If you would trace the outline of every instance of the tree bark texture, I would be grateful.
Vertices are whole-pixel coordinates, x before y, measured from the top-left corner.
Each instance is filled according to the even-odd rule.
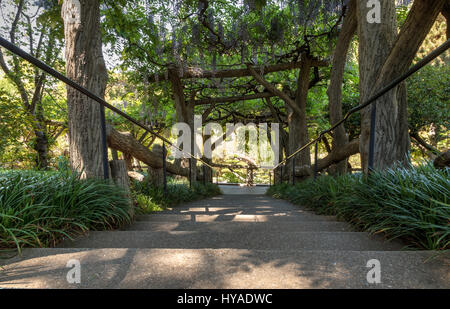
[[[381,0],[381,23],[368,23],[367,16],[370,10],[366,5],[366,0],[362,1],[357,1],[358,35],[360,40],[359,49],[360,98],[363,103],[372,96],[376,89],[374,88],[383,65],[394,45],[397,33],[397,28],[395,8],[395,2],[388,0]],[[375,155],[375,168],[383,169],[389,166],[398,159],[395,150],[398,137],[398,133],[395,126],[399,116],[399,108],[397,100],[397,87],[377,100]],[[368,168],[370,132],[370,124],[372,105],[361,111],[361,141],[360,145],[362,168],[367,172]]]
[[[194,99],[188,102],[185,97],[184,92],[184,86],[179,75],[179,70],[175,67],[169,68],[169,78],[171,82],[174,99],[175,108],[178,122],[183,122],[189,125],[191,132],[191,149],[187,150],[192,154],[196,153],[195,152],[195,142],[194,121],[194,108],[195,104]],[[190,160],[190,164],[192,164],[191,175],[192,180],[196,182],[197,176],[197,160],[188,157],[185,161]],[[181,160],[176,160],[175,164],[181,166]]]
[[[116,185],[120,186],[122,188],[129,194],[130,194],[130,185],[127,166],[126,167],[126,162],[123,160],[111,160],[113,161],[109,161],[110,168],[111,170],[111,174],[112,178]]]
[[[309,138],[307,124],[306,111],[307,99],[309,90],[311,63],[307,57],[303,54],[302,59],[302,65],[300,68],[297,84],[297,89],[295,99],[295,104],[299,111],[298,113],[294,110],[288,115],[289,131],[289,153],[290,155],[298,149],[309,142]],[[296,166],[311,165],[310,149],[309,147],[296,155],[295,157]],[[288,167],[293,162],[291,158]]]
[[[356,0],[351,0],[349,3],[346,14],[337,42],[333,56],[331,73],[330,76],[330,85],[327,92],[329,99],[330,122],[332,125],[341,121],[343,117],[342,106],[342,87],[346,61],[350,44],[357,29],[356,6]],[[335,151],[344,146],[348,143],[348,137],[345,130],[345,126],[341,125],[333,131],[332,151]],[[347,172],[347,160],[345,160],[336,166],[336,172],[339,174],[343,174]]]
[[[131,133],[127,132],[119,132],[113,128],[109,124],[107,127],[107,136],[108,146],[113,149],[129,154],[140,161],[153,168],[157,169],[161,169],[163,166],[162,156],[158,153],[153,152],[140,143],[135,139]],[[189,173],[189,170],[178,165],[167,162],[167,171],[175,175],[183,176],[188,177]]]
[[[397,37],[395,8],[392,1],[385,0],[381,2],[382,20],[380,24],[369,24],[366,20],[366,16],[369,9],[365,5],[367,1],[357,1],[358,25],[358,33],[360,40],[359,60],[360,74],[360,89],[362,102],[366,100],[378,90],[403,73],[409,68],[420,46],[436,20],[437,16],[444,6],[445,0],[416,0],[413,5]],[[398,161],[405,162],[410,145],[407,131],[406,104],[406,90],[400,86],[377,100],[377,111],[375,149],[374,158],[375,168],[380,169],[386,168]],[[370,106],[362,111],[361,138],[361,158],[363,169],[367,173],[370,126]]]
[[[64,0],[62,8],[62,16],[64,21],[66,70],[66,75],[73,80],[103,98],[105,91],[107,79],[107,73],[102,51],[99,0],[79,0],[80,7],[75,6],[76,1]],[[100,116],[100,106],[94,101],[89,99],[84,95],[68,86],[67,91],[70,163],[73,170],[79,172],[83,178],[94,177],[102,177],[103,173]]]
[[[239,69],[221,70],[213,72],[211,71],[205,71],[199,68],[195,67],[189,67],[184,73],[182,79],[201,78],[232,78],[250,76],[252,75],[248,69]],[[264,74],[282,71],[292,69],[296,69],[301,67],[301,62],[293,62],[289,63],[284,63],[271,65],[264,67]],[[312,59],[311,65],[317,67],[325,67],[329,64],[325,61],[316,59]],[[156,80],[164,80],[166,75],[167,74],[163,73],[158,75],[158,79],[153,76],[149,77],[149,82],[156,82]],[[169,69],[169,75],[171,70]]]

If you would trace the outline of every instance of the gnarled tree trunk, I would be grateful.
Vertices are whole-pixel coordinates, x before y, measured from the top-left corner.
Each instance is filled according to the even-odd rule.
[[[335,50],[333,55],[333,59],[330,80],[330,85],[327,92],[329,99],[330,123],[333,125],[343,119],[342,110],[342,87],[346,61],[350,44],[357,28],[356,7],[356,0],[351,0],[349,3],[343,25],[339,35]],[[340,148],[344,147],[348,142],[348,137],[343,124],[334,130],[333,134],[332,151],[336,151]],[[343,174],[347,172],[347,159],[337,164],[336,171],[339,174]]]
[[[445,4],[447,0],[416,0],[413,5],[400,32],[396,37],[396,18],[393,1],[381,1],[382,20],[380,24],[369,24],[366,19],[366,14],[369,9],[365,7],[366,1],[358,1],[358,33],[360,37],[360,81],[361,99],[364,101],[388,83],[406,71],[411,64],[419,48]],[[377,112],[374,167],[378,169],[389,167],[397,161],[405,161],[410,145],[407,131],[406,102],[406,92],[401,85],[377,100]],[[362,113],[361,136],[361,155],[363,168],[367,172],[370,125],[370,108],[366,108]]]
[[[295,100],[295,103],[300,112],[292,111],[289,116],[288,120],[289,124],[289,156],[298,149],[309,142],[306,114],[306,107],[309,88],[310,80],[311,63],[305,53],[302,57],[302,62],[297,83],[297,88]],[[310,151],[309,146],[294,157],[296,157],[295,166],[311,165]],[[293,161],[291,159],[288,165],[291,166]]]
[[[191,154],[195,154],[195,142],[194,121],[194,110],[195,102],[192,100],[187,103],[184,93],[184,88],[183,84],[179,75],[179,69],[175,67],[171,67],[169,70],[169,78],[171,82],[173,91],[174,101],[177,117],[178,122],[183,122],[189,125],[191,132],[191,149],[187,149]],[[191,179],[196,182],[197,176],[197,160],[190,158],[186,158],[184,165],[192,164],[191,175]],[[181,160],[176,160],[176,164],[181,168]],[[190,162],[185,162],[188,160]]]
[[[62,16],[64,21],[66,69],[67,76],[99,96],[104,97],[107,79],[107,73],[103,57],[100,24],[99,0],[64,0],[62,8]],[[67,92],[69,139],[70,163],[74,170],[80,172],[82,177],[101,177],[103,174],[100,117],[100,105],[72,88],[68,87]]]
[[[359,40],[359,62],[360,84],[360,94],[361,102],[364,102],[371,97],[374,92],[374,88],[382,67],[394,45],[397,33],[397,27],[395,7],[394,1],[388,0],[381,0],[381,23],[368,23],[367,16],[371,9],[366,6],[367,1],[357,1],[358,32]],[[399,131],[398,133],[396,125],[399,115],[399,110],[397,98],[397,88],[395,88],[377,101],[377,113],[375,151],[375,156],[376,168],[384,168],[389,166],[398,159],[396,150]],[[366,172],[368,168],[370,132],[371,106],[370,106],[361,111],[361,135],[360,139],[361,161],[362,167]]]

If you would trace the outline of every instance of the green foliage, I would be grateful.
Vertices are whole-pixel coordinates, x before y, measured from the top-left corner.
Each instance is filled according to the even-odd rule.
[[[122,190],[111,183],[95,179],[81,180],[76,174],[69,175],[61,173],[24,171],[0,171],[0,248],[15,248],[19,250],[23,247],[46,247],[55,244],[63,237],[68,237],[72,235],[90,230],[101,230],[114,228],[131,222],[131,202]]]
[[[32,165],[26,163],[32,161],[34,157],[30,153],[31,142],[26,139],[27,134],[32,124],[32,121],[25,111],[24,111],[18,96],[10,96],[14,92],[10,84],[5,79],[1,79],[0,82],[0,167],[7,168],[21,168],[32,167]]]
[[[428,128],[429,125],[433,124],[438,127],[442,127],[446,130],[450,130],[450,68],[448,65],[444,66],[438,66],[428,65],[409,78],[407,83],[408,91],[409,126],[412,131],[417,132]]]
[[[293,186],[286,184],[278,185],[270,188],[268,194],[278,198],[286,199],[295,204],[303,205],[314,210],[319,214],[334,215],[369,233],[384,233],[390,238],[402,238],[414,247],[432,250],[445,249],[450,248],[450,228],[449,224],[450,212],[449,198],[450,194],[450,170],[437,170],[430,165],[422,165],[415,168],[393,168],[383,172],[375,172],[368,176],[364,176],[360,174],[340,176],[335,178],[328,176],[319,177],[316,181],[308,180]]]
[[[59,95],[56,80],[44,74],[28,62],[5,50],[2,54],[3,63],[0,78],[0,97],[1,125],[6,124],[0,132],[7,140],[1,139],[0,160],[3,167],[14,168],[46,168],[38,163],[50,158],[38,158],[36,142],[39,140],[41,149],[47,146],[54,146],[54,133],[59,131],[61,118],[66,118],[65,112],[61,112],[61,103],[58,107],[55,98]],[[7,0],[0,2],[0,9],[2,13],[2,22],[0,26],[0,36],[10,40],[17,46],[25,50],[35,57],[60,71],[64,70],[64,62],[62,55],[64,33],[58,0],[22,1]],[[48,125],[50,119],[59,125]],[[46,136],[38,139],[37,136]]]
[[[221,173],[221,179],[228,183],[240,183],[241,181],[235,174],[227,170]],[[239,173],[239,171],[236,172]]]
[[[132,186],[132,190],[134,198],[141,212],[145,213],[164,210],[165,208],[177,205],[184,202],[188,202],[196,200],[221,194],[219,187],[217,185],[209,183],[205,184],[199,182],[193,183],[192,190],[187,183],[173,180],[170,180],[167,185],[167,194],[165,195],[162,187],[150,184],[146,178],[143,182],[133,181]]]

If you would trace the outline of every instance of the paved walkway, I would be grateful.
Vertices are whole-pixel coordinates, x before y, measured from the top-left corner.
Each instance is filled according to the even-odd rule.
[[[219,185],[219,186],[222,191],[224,195],[243,195],[241,194],[248,195],[264,195],[267,190],[269,186],[262,185],[252,186],[251,187],[235,185]]]
[[[0,287],[7,288],[375,288],[450,288],[449,254],[436,256],[436,252],[422,251],[402,251],[403,244],[384,241],[381,237],[372,237],[364,233],[354,231],[345,223],[336,221],[334,217],[319,216],[284,201],[257,194],[229,194],[187,204],[156,214],[140,216],[132,226],[120,231],[93,232],[72,242],[67,241],[58,248],[25,250],[23,256],[0,262]],[[381,284],[371,284],[367,283],[367,262],[372,259],[379,259],[381,267]],[[81,262],[81,284],[71,284],[67,282],[67,262],[74,259]]]

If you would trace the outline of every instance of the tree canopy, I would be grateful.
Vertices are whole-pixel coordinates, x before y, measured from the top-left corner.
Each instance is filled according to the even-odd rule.
[[[292,153],[297,133],[307,130],[305,138],[310,139],[333,124],[327,92],[331,82],[331,70],[338,41],[344,30],[344,21],[350,14],[353,1],[235,0],[203,0],[175,1],[153,0],[102,0],[100,4],[100,23],[104,55],[108,71],[105,100],[171,139],[170,128],[180,117],[173,78],[181,79],[183,103],[192,104],[192,114],[203,115],[204,122],[233,123],[280,123],[287,142],[282,147],[285,156]],[[67,117],[65,86],[15,56],[1,49],[0,108],[0,127],[0,166],[8,168],[53,168],[58,156],[67,156]],[[448,148],[449,117],[448,110],[448,51],[446,54],[407,81],[408,125],[412,141],[414,159],[432,158]],[[63,21],[61,17],[61,4],[55,0],[1,1],[1,36],[62,72],[66,63],[63,52],[65,42]],[[360,58],[361,38],[354,34],[345,53],[342,89],[342,114],[361,103],[360,90]],[[130,132],[132,137],[145,147],[151,149],[158,139],[108,111],[106,120],[117,130]],[[446,18],[440,14],[417,55],[417,60],[445,41]],[[414,3],[419,1],[395,1],[396,27],[400,30],[407,21]],[[355,114],[344,126],[348,142],[357,140],[361,132],[361,117]],[[299,100],[303,57],[309,58],[311,68],[304,76],[308,77],[304,113]],[[335,148],[332,136],[328,136],[320,148],[320,157],[325,157]],[[291,117],[293,112],[303,113],[306,121],[296,132],[294,124],[301,121]],[[222,164],[237,164],[235,157],[215,162]],[[354,155],[350,160],[352,167],[359,168],[361,163]],[[132,154],[123,153],[124,158],[131,160]],[[238,176],[228,173],[230,180]]]

